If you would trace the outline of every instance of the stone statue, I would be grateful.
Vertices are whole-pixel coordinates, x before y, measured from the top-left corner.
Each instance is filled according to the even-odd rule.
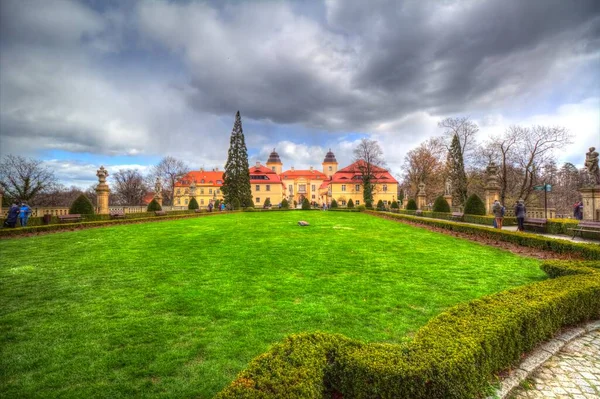
[[[446,180],[445,185],[445,195],[451,195],[452,193],[452,189],[451,182],[450,180]]]
[[[159,177],[157,177],[155,183],[154,189],[155,193],[157,196],[161,194],[162,190],[162,185]]]
[[[419,191],[417,195],[425,195],[425,184],[422,182],[421,181],[418,185]]]
[[[589,147],[589,151],[586,155],[585,166],[587,169],[591,184],[600,184],[599,158],[599,153],[595,151],[595,147]]]
[[[491,161],[487,167],[486,170],[486,174],[487,180],[486,185],[489,187],[494,187],[498,185],[497,181],[498,167],[495,163],[494,161]]]
[[[106,177],[109,175],[107,170],[102,166],[97,170],[97,174],[96,174],[99,180],[100,185],[101,184],[105,184],[106,182]]]

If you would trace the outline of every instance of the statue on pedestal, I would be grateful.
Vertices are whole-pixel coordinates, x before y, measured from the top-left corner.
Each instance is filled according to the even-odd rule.
[[[452,193],[452,187],[451,182],[448,178],[445,183],[445,195],[451,195]]]
[[[486,170],[486,186],[489,187],[494,187],[498,184],[497,180],[498,166],[494,163],[496,162],[491,161],[487,167]]]
[[[107,170],[102,166],[97,170],[97,174],[96,174],[99,180],[100,185],[101,184],[105,184],[107,176],[109,175]]]
[[[599,185],[600,183],[599,157],[599,153],[595,151],[595,147],[590,147],[588,153],[586,153],[585,168],[586,166],[589,178],[591,184],[595,185]]]
[[[155,193],[155,196],[159,196],[162,192],[162,185],[159,177],[157,177],[155,183],[154,189]]]
[[[419,191],[417,195],[425,195],[425,184],[422,182],[421,181],[418,185]]]

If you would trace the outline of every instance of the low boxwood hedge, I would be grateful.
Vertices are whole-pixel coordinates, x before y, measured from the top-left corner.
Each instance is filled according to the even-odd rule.
[[[367,344],[334,334],[318,333],[292,335],[252,361],[229,386],[218,394],[216,398],[325,398],[337,393],[349,398],[462,398],[479,397],[487,391],[499,372],[518,363],[522,354],[531,350],[564,327],[600,317],[600,271],[595,266],[598,262],[562,262],[545,262],[542,268],[556,271],[551,274],[560,277],[509,290],[455,306],[435,317],[417,332],[412,341],[401,344]]]
[[[467,223],[480,224],[485,225],[492,226],[494,221],[494,216],[488,216],[474,215],[464,214],[462,221]],[[423,211],[419,216],[423,217],[448,220],[452,220],[452,213],[438,212],[427,211]],[[503,223],[504,226],[516,226],[517,224],[516,218],[512,217],[505,217]],[[416,211],[412,210],[400,210],[396,213],[407,215],[416,215]]]
[[[561,239],[552,238],[535,234],[494,229],[461,223],[454,222],[393,213],[368,212],[373,215],[398,220],[405,220],[416,223],[424,224],[453,231],[509,242],[528,247],[541,249],[559,253],[570,253],[578,255],[586,259],[600,260],[600,245],[595,244],[579,243]]]

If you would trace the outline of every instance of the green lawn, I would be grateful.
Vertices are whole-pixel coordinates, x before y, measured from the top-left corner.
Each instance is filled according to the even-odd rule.
[[[296,211],[231,214],[164,222],[119,226],[0,241],[0,397],[194,397],[209,398],[229,383],[248,361],[288,334],[306,331],[336,332],[365,341],[401,342],[433,316],[456,303],[545,278],[537,262],[471,242],[358,213]],[[301,218],[310,222],[310,227],[296,226]]]

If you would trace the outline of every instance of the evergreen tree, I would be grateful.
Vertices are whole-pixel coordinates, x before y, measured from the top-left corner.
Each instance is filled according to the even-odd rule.
[[[302,200],[302,209],[305,210],[309,210],[311,209],[309,200],[307,198],[304,198],[303,202]]]
[[[447,156],[447,163],[448,177],[451,183],[453,190],[452,196],[457,202],[458,204],[463,205],[467,199],[467,180],[465,170],[462,150],[460,140],[456,133],[453,137]]]
[[[331,207],[333,209],[338,208],[338,205],[336,200],[334,199],[332,199],[331,204],[330,208]]]
[[[472,194],[468,199],[465,204],[464,210],[464,214],[481,215],[485,215],[486,213],[485,205],[481,198],[475,194]]]
[[[267,197],[263,205],[265,206],[263,207],[270,207],[271,205],[270,197]]]
[[[392,209],[399,209],[399,205],[397,201],[392,201],[391,206]]]
[[[148,204],[147,211],[150,212],[157,211],[161,211],[162,209],[162,208],[155,198]]]
[[[408,210],[417,210],[418,208],[415,200],[413,199],[409,199],[406,208]]]
[[[281,208],[284,209],[289,209],[289,204],[288,200],[284,198],[281,202]]]
[[[90,201],[85,194],[80,194],[72,204],[69,210],[69,214],[93,214],[95,213],[93,204]]]
[[[189,202],[188,207],[189,210],[194,210],[199,209],[199,206],[197,201],[193,196],[192,198]]]
[[[383,211],[385,210],[385,206],[382,200],[380,199],[377,204],[377,210],[379,211]]]
[[[347,208],[354,208],[354,203],[352,199],[350,199],[347,204]]]
[[[232,204],[236,209],[240,207],[252,207],[253,205],[251,190],[247,149],[243,133],[240,113],[237,111],[234,126],[231,135],[227,161],[225,166],[224,179],[222,189],[224,200],[227,204]]]
[[[436,212],[443,212],[448,213],[451,211],[448,202],[442,197],[444,196],[438,196],[435,201],[433,207],[433,211]]]

